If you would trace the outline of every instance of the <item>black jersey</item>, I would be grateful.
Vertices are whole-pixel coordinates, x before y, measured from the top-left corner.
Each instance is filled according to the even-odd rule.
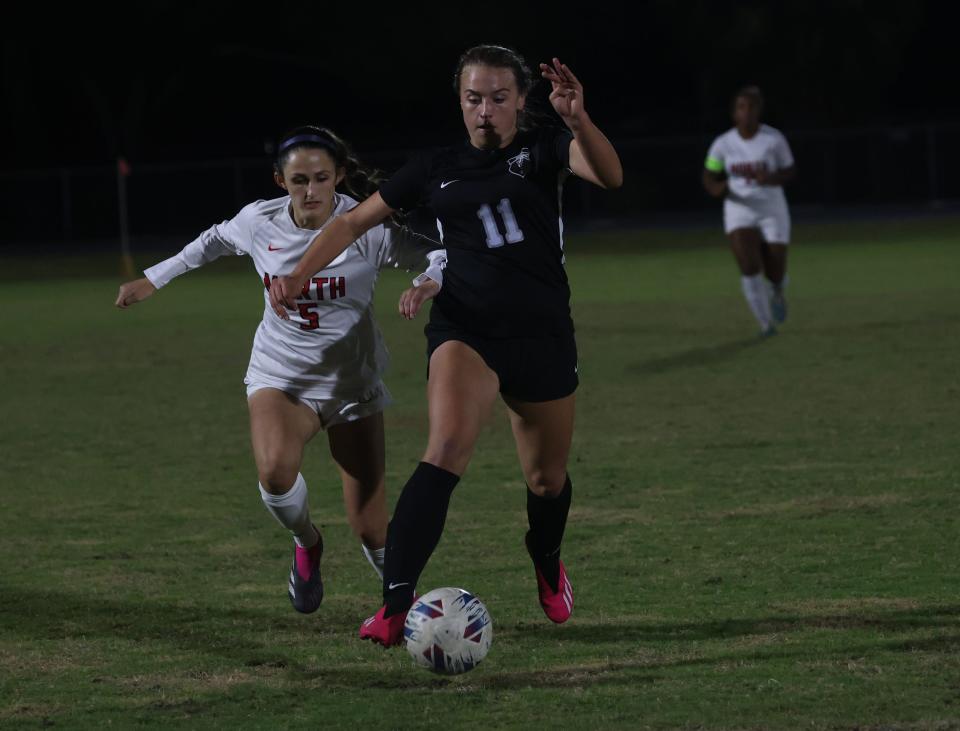
[[[573,331],[569,305],[570,291],[564,266],[560,197],[563,181],[569,173],[569,149],[572,136],[566,129],[544,128],[519,133],[507,148],[481,151],[468,143],[419,154],[380,187],[380,194],[389,207],[406,211],[424,205],[433,212],[448,258],[443,287],[431,309],[431,326],[458,328],[489,337],[510,337],[547,333],[565,334]]]

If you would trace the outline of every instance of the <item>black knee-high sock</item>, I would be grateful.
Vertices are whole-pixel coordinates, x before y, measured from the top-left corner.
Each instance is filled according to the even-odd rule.
[[[425,566],[441,537],[451,494],[459,479],[458,475],[421,461],[402,490],[387,532],[383,587],[384,602],[386,606],[385,616],[406,612],[412,604],[415,586]]]
[[[533,560],[554,591],[558,591],[560,549],[571,501],[572,485],[568,474],[563,490],[555,497],[538,496],[528,489],[527,494],[527,512],[530,529],[527,535],[527,547]]]

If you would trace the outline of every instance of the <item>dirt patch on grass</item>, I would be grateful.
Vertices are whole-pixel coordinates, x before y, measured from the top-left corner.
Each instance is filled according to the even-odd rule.
[[[771,515],[790,514],[800,517],[817,517],[838,512],[855,511],[867,511],[910,502],[915,497],[888,493],[874,495],[860,496],[831,496],[798,498],[774,503],[742,506],[729,510],[708,513],[707,517],[726,519],[748,517],[762,517]]]
[[[100,678],[99,682],[114,684],[119,687],[141,691],[146,691],[182,694],[198,693],[204,691],[223,691],[239,685],[254,683],[266,683],[282,674],[286,667],[278,667],[273,664],[266,663],[257,666],[252,670],[233,669],[221,672],[215,672],[199,670],[187,671],[181,674],[173,674],[169,673],[137,675],[108,678]]]
[[[571,507],[570,514],[570,520],[575,521],[579,524],[598,525],[629,525],[633,526],[648,525],[653,525],[655,521],[651,517],[634,510],[588,507],[579,507]]]
[[[787,631],[827,629],[851,630],[864,629],[874,629],[889,633],[935,632],[946,644],[960,628],[960,606],[950,605],[924,604],[918,600],[906,598],[860,597],[845,599],[821,600],[808,600],[792,603],[773,603],[768,607],[785,616],[773,616],[756,620],[743,620],[753,624],[756,631]],[[921,639],[921,645],[926,646],[926,641]]]
[[[570,690],[583,689],[598,685],[615,685],[634,686],[638,683],[656,681],[658,677],[644,672],[651,668],[659,666],[660,662],[649,658],[639,657],[627,659],[564,665],[531,671],[509,671],[487,676],[471,683],[458,686],[458,690],[462,688],[502,689],[535,688],[560,688]]]
[[[732,644],[736,647],[745,648],[755,648],[771,646],[781,646],[787,641],[785,635],[779,632],[746,635],[735,639]]]
[[[207,549],[208,553],[213,556],[246,556],[255,555],[260,547],[259,543],[252,541],[245,541],[243,542],[227,542],[210,544]]]
[[[24,677],[31,677],[41,674],[57,674],[101,665],[104,661],[103,652],[87,643],[68,640],[61,640],[47,650],[41,647],[8,649],[0,649],[0,670],[3,674]]]
[[[27,719],[35,720],[41,719],[43,725],[54,725],[51,717],[64,713],[64,707],[56,705],[38,705],[15,703],[6,708],[0,708],[0,721],[13,721],[14,723],[18,720],[23,721]]]
[[[830,731],[960,731],[960,719],[956,720],[920,722],[914,724],[901,724],[897,723],[889,724],[865,725],[833,726],[829,727]]]
[[[69,539],[62,542],[67,546],[91,546],[100,545],[106,542],[104,539],[96,538],[83,538],[81,539]]]
[[[870,610],[894,610],[903,611],[920,609],[923,605],[919,600],[912,598],[882,597],[857,597],[855,598],[822,600],[816,599],[810,599],[787,603],[770,603],[770,608],[787,612],[799,612],[805,614],[821,614],[825,613],[840,614]]]

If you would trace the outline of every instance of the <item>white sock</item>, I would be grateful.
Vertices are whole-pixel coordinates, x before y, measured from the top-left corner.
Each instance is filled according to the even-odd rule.
[[[751,276],[741,276],[742,289],[745,299],[763,331],[771,327],[772,319],[769,300],[769,292],[767,284],[762,273]]]
[[[371,549],[365,545],[362,544],[362,550],[364,555],[377,573],[381,580],[383,579],[384,560],[385,552],[385,546],[378,549]]]
[[[291,488],[285,493],[281,495],[272,494],[265,490],[261,484],[259,487],[263,503],[267,509],[283,527],[291,532],[297,545],[305,548],[309,548],[316,544],[319,539],[319,535],[311,522],[309,513],[307,488],[303,476],[298,473],[297,479]]]

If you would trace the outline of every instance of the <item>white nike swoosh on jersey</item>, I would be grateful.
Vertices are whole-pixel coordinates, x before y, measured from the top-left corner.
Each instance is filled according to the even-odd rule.
[[[392,590],[399,587],[407,585],[409,585],[409,582],[392,583],[392,582],[388,584],[388,590]]]
[[[442,189],[454,183],[459,181],[459,179],[455,179],[455,180],[441,182],[440,186],[441,188]]]

